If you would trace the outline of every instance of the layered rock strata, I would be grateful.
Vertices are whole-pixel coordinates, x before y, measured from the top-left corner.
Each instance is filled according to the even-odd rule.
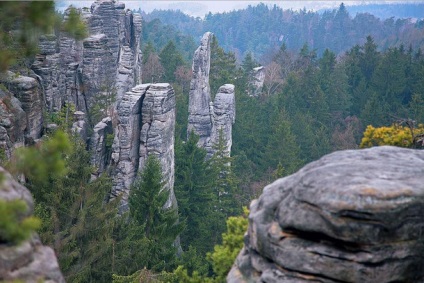
[[[160,84],[146,84],[138,85],[124,95],[117,108],[118,119],[114,141],[112,148],[112,163],[114,167],[112,197],[122,195],[122,209],[126,210],[129,191],[131,186],[138,172],[142,171],[146,160],[149,155],[153,154],[157,156],[162,166],[165,185],[166,189],[170,190],[170,197],[166,206],[176,205],[176,201],[173,190],[174,174],[174,143],[175,121],[175,96],[172,87],[166,83]]]
[[[0,135],[0,142],[8,156],[14,148],[26,144],[32,144],[41,137],[43,129],[43,100],[41,91],[37,80],[31,77],[22,76],[9,71],[5,74],[1,76],[0,81],[5,89],[1,90],[2,102],[0,106],[0,127],[2,127]]]
[[[265,79],[265,67],[261,66],[254,68],[253,69],[250,74],[250,77],[248,83],[248,95],[251,96],[256,97],[260,96],[260,95],[262,91]]]
[[[209,158],[215,153],[214,146],[220,138],[224,140],[227,154],[230,155],[232,142],[232,126],[235,121],[235,108],[234,85],[227,84],[220,87],[214,101],[212,103],[211,98],[209,82],[210,62],[210,44],[212,37],[212,33],[208,32],[203,35],[201,40],[201,44],[197,49],[194,54],[192,69],[193,73],[193,77],[190,84],[189,103],[189,115],[188,119],[187,136],[193,131],[199,136],[198,146],[206,149],[208,158]]]
[[[53,250],[49,247],[43,246],[35,232],[29,239],[19,244],[16,244],[0,241],[0,282],[27,282],[32,283],[41,282],[64,283],[65,281],[58,265],[57,259]],[[24,187],[17,182],[0,166],[0,174],[2,178],[0,185],[0,201],[10,202],[16,200],[23,200],[27,206],[27,210],[21,217],[27,217],[33,214],[34,205],[31,193]]]
[[[245,244],[227,278],[227,282],[411,282],[424,282],[424,244],[422,237],[424,222],[424,151],[384,146],[361,150],[352,150],[335,152],[309,164],[293,175],[278,180],[266,187],[258,200],[251,203],[248,232],[245,237]]]
[[[63,32],[55,35],[47,35],[41,38],[39,47],[40,53],[33,64],[32,68],[39,77],[43,88],[46,106],[48,111],[58,111],[65,102],[71,102],[75,104],[78,110],[88,113],[91,108],[95,103],[96,97],[100,95],[111,95],[116,94],[116,100],[120,99],[124,93],[140,82],[141,74],[141,54],[140,47],[141,25],[141,16],[125,9],[125,4],[113,0],[96,0],[89,9],[85,8],[79,10],[88,27],[89,36],[81,41],[76,41]],[[69,8],[65,13],[65,21],[70,13]]]

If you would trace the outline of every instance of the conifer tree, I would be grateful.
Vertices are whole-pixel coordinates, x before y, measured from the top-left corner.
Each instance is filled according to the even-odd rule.
[[[164,186],[161,166],[158,159],[154,156],[149,156],[140,177],[133,184],[129,198],[130,217],[133,227],[142,227],[143,232],[148,244],[147,250],[140,251],[145,258],[145,267],[157,271],[172,267],[176,256],[177,251],[174,245],[174,241],[184,228],[184,222],[179,221],[178,213],[175,208],[167,206],[169,195],[169,190]]]

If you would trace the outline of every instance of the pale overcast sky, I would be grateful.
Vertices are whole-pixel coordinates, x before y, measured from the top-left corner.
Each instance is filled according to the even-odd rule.
[[[377,0],[349,0],[341,1],[337,0],[329,1],[319,1],[315,0],[305,1],[290,0],[282,1],[241,1],[227,1],[223,0],[219,1],[198,1],[186,0],[168,1],[146,0],[129,0],[121,0],[126,4],[126,8],[133,9],[141,8],[144,12],[150,12],[155,9],[178,9],[190,15],[202,17],[209,12],[215,13],[241,9],[246,7],[249,5],[255,5],[261,2],[271,5],[276,4],[284,9],[291,9],[296,10],[305,8],[308,10],[317,10],[325,8],[336,8],[343,2],[348,5],[387,3],[406,3],[422,2],[424,1],[390,0],[383,1]],[[94,0],[92,1],[58,1],[61,7],[66,7],[72,4],[77,7],[90,7]]]

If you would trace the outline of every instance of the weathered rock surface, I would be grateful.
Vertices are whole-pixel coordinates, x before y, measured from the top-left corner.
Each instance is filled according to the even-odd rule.
[[[199,136],[198,146],[206,149],[209,159],[214,153],[213,145],[217,143],[220,135],[225,140],[227,153],[230,155],[232,142],[232,126],[235,121],[235,108],[234,85],[226,84],[220,87],[213,103],[211,99],[209,82],[210,62],[210,44],[212,37],[212,33],[208,32],[202,36],[201,44],[195,52],[192,65],[193,77],[190,84],[189,103],[189,115],[188,119],[187,136],[193,131]]]
[[[297,173],[276,181],[265,188],[263,193],[257,201],[251,202],[248,233],[245,237],[245,246],[238,256],[236,262],[227,278],[228,282],[424,282],[424,242],[422,238],[424,230],[424,151],[384,146],[361,150],[352,150],[335,152],[307,165]]]
[[[58,264],[54,251],[49,247],[45,246],[39,241],[38,237],[35,233],[30,239],[25,241],[18,245],[14,245],[10,243],[0,242],[0,282],[28,282],[32,283],[41,282],[56,282],[60,283],[65,282],[60,270]],[[0,166],[0,173],[3,179],[0,185],[0,200],[6,201],[22,200],[27,204],[28,210],[22,217],[26,217],[32,215],[34,206],[33,200],[29,190],[24,187],[17,182]]]
[[[41,38],[39,46],[40,52],[32,66],[33,71],[39,76],[43,88],[46,106],[48,111],[58,111],[65,102],[73,102],[79,110],[87,113],[95,103],[96,96],[106,93],[116,93],[118,102],[124,93],[140,82],[141,74],[141,54],[140,47],[141,25],[141,16],[125,9],[124,4],[114,0],[97,0],[92,4],[91,9],[85,8],[78,10],[87,24],[89,33],[88,37],[81,41],[76,41],[63,32],[55,35],[47,35]],[[65,13],[65,21],[70,13],[69,8]]]
[[[97,177],[102,173],[103,173],[109,164],[110,160],[111,150],[111,145],[109,145],[109,136],[113,135],[112,119],[108,117],[105,118],[94,127],[93,131],[93,135],[90,140],[91,157],[90,161],[92,165],[96,168],[96,172],[93,173],[95,179]]]
[[[27,126],[26,113],[22,110],[22,106],[19,100],[6,90],[0,88],[0,148],[4,153],[6,158],[10,158],[14,147],[19,147],[24,145],[25,139],[24,133]]]
[[[210,43],[212,39],[212,33],[208,32],[203,35],[201,40],[201,44],[194,53],[192,69],[193,73],[193,77],[190,84],[189,101],[189,109],[188,126],[187,130],[189,135],[193,130],[199,137],[198,146],[204,146],[207,144],[211,134],[212,129],[212,125],[210,109],[210,105],[211,101],[209,80],[210,62]]]
[[[261,66],[254,68],[253,69],[250,74],[250,77],[248,83],[248,94],[249,96],[258,97],[261,93],[263,88],[265,77],[265,67]]]
[[[170,192],[170,198],[167,205],[176,205],[176,202],[173,189],[174,177],[174,142],[175,120],[175,96],[172,87],[166,83],[159,84],[143,84],[135,87],[123,96],[117,108],[118,119],[114,142],[112,148],[112,164],[114,164],[112,198],[122,194],[122,208],[126,209],[130,187],[138,172],[143,169],[147,156],[153,154],[157,156],[162,166],[164,178],[165,186]]]
[[[26,143],[30,144],[41,137],[43,126],[43,108],[42,95],[37,80],[31,77],[18,75],[10,71],[1,77],[1,81],[8,91],[3,90],[2,107],[3,110],[0,118],[3,122],[1,126],[5,128],[9,128],[8,135],[14,147],[18,146],[21,142],[23,134]],[[11,150],[10,146],[7,150]],[[14,117],[13,115],[18,115]]]
[[[146,92],[141,111],[142,116],[141,123],[139,158],[139,172],[143,169],[148,156],[152,154],[157,157],[161,164],[165,188],[171,191],[169,200],[166,206],[170,207],[171,205],[176,206],[176,201],[173,189],[174,183],[174,147],[175,125],[175,96],[174,91],[170,85],[166,83],[151,84]]]
[[[225,153],[230,157],[232,142],[232,126],[235,121],[235,102],[234,85],[230,84],[225,84],[219,88],[218,92],[215,97],[215,99],[211,110],[212,116],[212,129],[210,139],[206,147],[207,153],[208,151],[208,156],[212,156],[214,153],[213,145],[218,144],[220,137],[225,144]]]

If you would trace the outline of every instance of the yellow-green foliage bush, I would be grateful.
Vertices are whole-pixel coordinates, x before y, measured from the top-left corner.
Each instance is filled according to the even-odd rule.
[[[365,148],[374,146],[391,145],[401,147],[413,147],[413,137],[410,128],[405,126],[393,125],[389,127],[380,127],[376,128],[370,125],[368,125],[364,133],[360,146],[361,148]],[[416,135],[424,133],[424,127],[421,123],[414,131],[414,135]]]
[[[23,218],[22,215],[26,212],[28,208],[26,204],[23,200],[18,200],[8,201],[0,200],[0,213],[1,217],[0,222],[0,243],[9,243],[18,244],[23,241],[27,239],[34,230],[38,229],[41,223],[39,219],[32,216]]]

